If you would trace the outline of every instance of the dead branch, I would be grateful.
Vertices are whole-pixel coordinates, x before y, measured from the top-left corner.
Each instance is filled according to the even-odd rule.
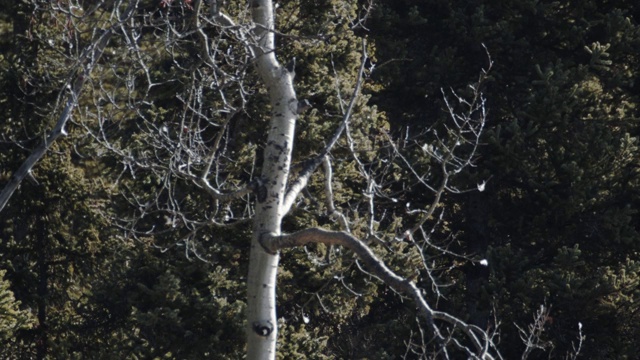
[[[429,305],[424,297],[422,292],[415,283],[394,273],[386,264],[375,255],[369,246],[357,238],[348,233],[336,231],[330,231],[319,228],[310,228],[290,234],[275,234],[269,233],[260,235],[260,243],[268,253],[276,254],[281,249],[297,247],[312,243],[321,243],[327,245],[338,245],[346,247],[355,253],[366,267],[370,274],[376,277],[397,292],[405,294],[413,298],[420,312],[440,342],[446,341],[433,320],[440,320],[462,331],[473,344],[475,352],[465,349],[476,358],[486,360],[495,358],[490,352],[497,352],[491,339],[487,333],[479,327],[467,323],[447,313],[434,310]],[[457,343],[459,347],[466,348],[464,345]]]
[[[118,27],[129,19],[135,7],[135,1],[130,1],[128,7],[124,12],[117,24],[106,30],[93,42],[85,48],[79,62],[81,68],[78,75],[69,79],[61,93],[68,91],[66,105],[51,132],[43,141],[29,156],[15,173],[0,194],[0,213],[4,208],[9,200],[24,178],[28,176],[33,168],[51,147],[56,140],[61,136],[66,136],[67,134],[65,127],[78,103],[78,98],[87,79],[89,79],[93,69],[101,57],[113,34],[114,28]],[[75,70],[72,74],[76,74]]]

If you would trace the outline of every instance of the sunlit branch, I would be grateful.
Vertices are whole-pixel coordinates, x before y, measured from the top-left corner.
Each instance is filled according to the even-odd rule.
[[[362,43],[362,56],[360,68],[357,77],[355,87],[348,106],[343,115],[342,121],[328,142],[318,155],[306,162],[298,177],[290,186],[284,199],[284,207],[285,213],[288,212],[301,190],[305,188],[311,176],[322,163],[326,155],[328,155],[337,142],[347,126],[349,122],[362,86],[365,66],[367,59],[366,46],[366,42],[363,38]]]
[[[330,160],[328,156],[325,156],[322,163],[325,174],[325,194],[326,198],[325,202],[327,207],[327,211],[328,215],[332,218],[336,218],[341,226],[343,231],[350,232],[348,221],[343,213],[336,209],[334,202],[334,197],[332,185],[332,180],[333,172]]]
[[[369,247],[357,238],[345,232],[330,231],[319,228],[310,228],[290,234],[262,234],[259,241],[266,251],[276,254],[281,249],[298,247],[313,243],[321,243],[327,245],[339,245],[347,248],[357,255],[369,272],[397,292],[405,294],[413,298],[421,314],[440,341],[445,340],[439,332],[434,320],[440,320],[462,331],[472,343],[475,349],[474,356],[480,359],[495,359],[489,352],[493,350],[494,345],[488,334],[477,326],[469,324],[447,313],[434,310],[429,305],[424,297],[423,292],[411,281],[396,274],[386,266],[384,262],[377,257]]]

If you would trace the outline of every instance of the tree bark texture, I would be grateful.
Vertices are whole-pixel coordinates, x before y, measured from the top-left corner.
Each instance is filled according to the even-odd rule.
[[[261,179],[256,186],[257,200],[251,247],[248,281],[248,359],[275,359],[277,332],[276,301],[275,294],[277,270],[279,257],[277,252],[268,252],[260,243],[260,235],[266,233],[280,234],[281,221],[284,215],[283,200],[289,173],[296,118],[297,101],[293,85],[293,74],[278,62],[275,55],[273,2],[266,0],[251,0],[250,4],[255,28],[253,33],[255,41],[254,48],[257,70],[268,91],[272,110],[264,156]]]

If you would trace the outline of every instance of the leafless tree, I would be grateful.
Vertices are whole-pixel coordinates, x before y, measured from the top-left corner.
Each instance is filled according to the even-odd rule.
[[[526,329],[519,326],[515,325],[519,332],[520,338],[525,346],[521,359],[524,360],[528,359],[532,352],[536,350],[548,352],[550,357],[554,346],[553,341],[547,340],[543,340],[546,327],[553,323],[553,318],[551,315],[551,307],[544,304],[542,304],[534,316],[532,323],[528,325]],[[585,338],[582,332],[582,323],[578,323],[578,341],[577,345],[572,342],[572,351],[566,354],[564,358],[574,360],[579,356],[582,348],[582,344]]]
[[[149,196],[138,196],[134,191],[122,193],[135,210],[135,216],[114,219],[130,237],[152,237],[180,227],[187,255],[199,255],[198,240],[211,228],[235,227],[249,222],[253,225],[248,281],[248,359],[275,359],[277,335],[276,280],[281,250],[316,243],[347,248],[356,255],[355,264],[365,273],[415,302],[429,335],[438,345],[434,357],[447,358],[460,351],[473,359],[501,358],[494,343],[495,334],[436,309],[418,283],[428,283],[437,299],[440,283],[432,263],[434,254],[454,256],[484,267],[487,260],[457,254],[431,236],[443,224],[442,198],[445,194],[484,190],[485,182],[472,189],[457,189],[451,179],[474,164],[487,115],[481,89],[488,67],[464,94],[443,90],[444,110],[449,116],[447,123],[414,132],[409,128],[400,138],[385,129],[379,131],[382,141],[371,145],[381,159],[377,164],[362,154],[362,145],[356,141],[353,111],[365,101],[361,95],[369,61],[364,40],[354,86],[347,95],[341,89],[340,74],[336,73],[340,117],[330,137],[294,169],[292,162],[297,122],[310,103],[298,98],[295,89],[295,59],[278,51],[275,35],[281,35],[275,27],[274,1],[251,0],[246,4],[230,4],[223,8],[221,0],[163,1],[164,9],[149,10],[140,0],[116,0],[85,10],[79,2],[53,6],[50,10],[70,21],[73,41],[86,44],[76,58],[76,67],[59,96],[65,105],[55,128],[15,176],[2,207],[20,182],[71,120],[92,140],[102,145],[95,156],[109,155],[120,159],[121,172],[111,186],[145,173],[153,174],[156,190]],[[281,229],[283,219],[299,207],[302,196],[314,178],[323,179],[324,186],[311,196],[325,201],[315,204],[313,210],[336,221],[339,231],[313,227],[286,234]],[[339,146],[355,165],[363,203],[353,207],[337,204],[334,178],[335,154]],[[264,91],[268,100],[261,107],[267,121],[260,125],[268,135],[263,144],[246,144],[240,154],[231,149],[243,130],[238,124],[249,111],[248,103]],[[416,186],[431,196],[427,205],[403,204],[408,218],[391,230],[378,226],[389,218],[384,204],[395,203]],[[397,244],[408,245],[419,259],[414,268],[405,271],[412,276],[395,273],[383,260],[398,257]],[[179,109],[170,120],[162,116],[163,105],[153,102],[161,92],[170,93]],[[211,204],[188,204],[183,192],[207,192]],[[399,186],[393,175],[398,167],[406,170],[408,187]],[[158,75],[157,58],[167,59],[163,76]],[[109,43],[116,40],[124,53],[109,52]],[[161,229],[148,219],[165,219]],[[417,164],[410,154],[419,154],[425,163]],[[312,37],[298,41],[318,41]],[[91,76],[96,68],[101,76]]]

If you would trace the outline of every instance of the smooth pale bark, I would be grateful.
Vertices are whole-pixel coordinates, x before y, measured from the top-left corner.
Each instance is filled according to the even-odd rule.
[[[277,339],[276,282],[280,249],[299,246],[312,242],[344,246],[355,252],[371,273],[395,290],[412,296],[438,342],[446,340],[433,320],[443,321],[462,331],[475,349],[474,357],[487,360],[495,359],[489,352],[493,345],[492,341],[482,329],[464,322],[446,313],[434,310],[428,304],[421,290],[412,282],[395,274],[364,243],[347,233],[327,231],[322,229],[308,229],[292,234],[281,234],[281,221],[311,174],[321,163],[347,124],[354,100],[358,93],[366,56],[364,52],[357,87],[345,118],[334,139],[303,175],[294,182],[286,195],[298,104],[293,85],[294,74],[277,62],[274,38],[274,20],[273,3],[269,0],[249,0],[254,26],[253,36],[257,70],[268,91],[272,111],[265,150],[261,177],[254,187],[257,199],[249,266],[247,310],[248,322],[248,360],[275,360]],[[469,354],[474,354],[473,350],[465,347]]]
[[[275,359],[277,332],[276,301],[275,293],[277,270],[279,257],[277,253],[268,253],[258,241],[262,233],[280,233],[281,220],[284,215],[283,200],[289,173],[296,118],[297,101],[293,85],[293,74],[289,73],[277,60],[275,55],[273,2],[266,0],[251,0],[250,4],[255,25],[254,36],[258,43],[254,48],[257,70],[269,93],[272,112],[269,127],[268,137],[265,148],[261,181],[256,185],[257,200],[249,265],[247,310],[248,320],[248,359]]]

